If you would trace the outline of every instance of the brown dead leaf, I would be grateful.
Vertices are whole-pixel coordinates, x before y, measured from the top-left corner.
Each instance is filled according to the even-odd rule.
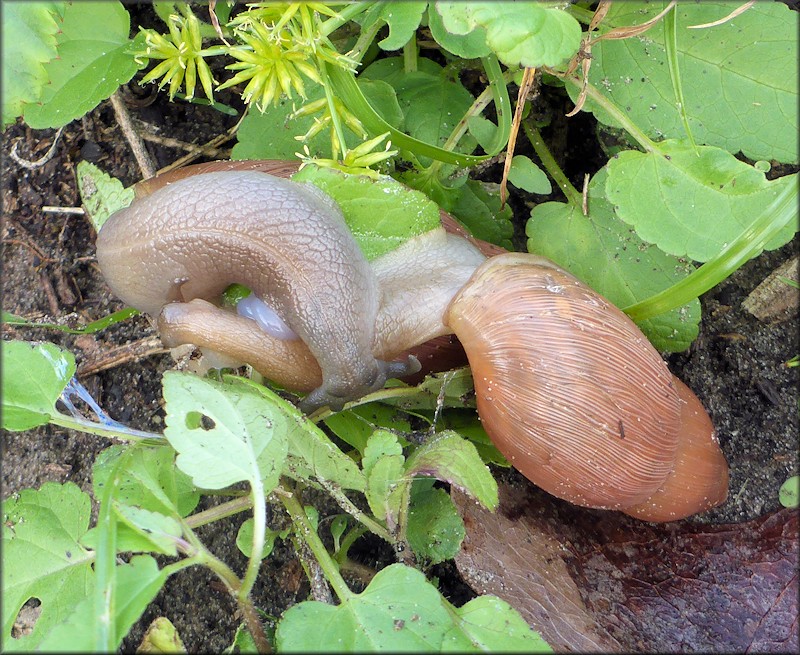
[[[495,594],[513,605],[556,651],[719,652],[798,652],[798,511],[783,510],[743,524],[712,526],[683,521],[655,526],[612,512],[592,511],[558,501],[528,484],[521,488],[500,485],[500,509],[495,515],[481,508],[463,494],[452,492],[467,527],[467,536],[455,564],[475,591]]]

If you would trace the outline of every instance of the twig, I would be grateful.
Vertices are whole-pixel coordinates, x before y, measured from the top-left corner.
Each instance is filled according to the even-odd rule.
[[[172,138],[146,132],[142,132],[141,137],[143,140],[151,142],[167,147],[183,150],[203,156],[223,158],[230,155],[228,150],[211,147],[207,145],[203,146],[189,143]]]
[[[119,92],[117,90],[110,98],[114,110],[123,133],[130,145],[144,179],[148,179],[155,176],[155,167],[149,155],[146,150],[142,140],[135,130],[127,110]]]
[[[85,215],[85,210],[80,207],[67,207],[47,206],[43,206],[41,209],[42,212],[47,213],[63,214],[74,215]]]
[[[117,367],[128,363],[135,362],[150,356],[167,352],[163,345],[158,337],[149,337],[107,350],[97,357],[83,363],[78,369],[77,374],[79,379],[95,374],[101,371]]]
[[[60,137],[65,127],[61,127],[56,132],[53,143],[46,153],[40,158],[34,161],[27,160],[19,156],[17,152],[19,141],[15,141],[9,154],[10,154],[11,159],[24,168],[31,170],[40,168],[49,162],[53,157]]]
[[[216,137],[204,145],[200,147],[198,151],[190,153],[159,170],[157,174],[161,174],[182,166],[196,159],[201,156],[210,148],[215,148],[231,139],[237,132],[242,121],[247,114],[245,111],[239,121],[225,133]]]
[[[501,208],[505,206],[508,174],[511,166],[511,161],[513,157],[518,133],[522,120],[523,109],[528,97],[528,94],[533,85],[535,78],[536,68],[525,68],[518,92],[517,102],[513,119],[505,157],[503,173],[500,189]]]

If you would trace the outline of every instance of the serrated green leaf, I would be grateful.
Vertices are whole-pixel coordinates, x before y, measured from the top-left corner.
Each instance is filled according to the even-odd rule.
[[[0,347],[3,365],[0,371],[2,394],[2,427],[7,430],[18,431],[27,430],[48,423],[51,416],[56,415],[55,403],[75,372],[76,366],[74,357],[70,352],[63,350],[51,343],[36,344],[23,341],[4,341]]]
[[[534,163],[527,157],[523,155],[517,155],[512,158],[511,166],[508,176],[508,180],[515,186],[528,192],[542,195],[546,195],[552,192],[552,187],[550,181],[545,172]]]
[[[494,445],[485,430],[476,412],[464,410],[452,410],[442,414],[440,419],[443,430],[451,430],[470,440],[475,446],[478,453],[483,461],[488,464],[493,464],[507,468],[512,466]]]
[[[463,521],[448,493],[442,489],[432,488],[433,481],[425,480],[417,480],[412,487],[410,507],[407,530],[407,538],[415,554],[432,564],[437,564],[453,557],[457,554],[466,533]]]
[[[440,595],[418,570],[399,564],[393,564],[379,571],[362,594],[354,594],[337,606],[311,601],[300,603],[290,608],[284,615],[276,631],[277,648],[281,652],[329,652],[334,653],[384,650],[392,652],[409,651],[438,651],[446,634],[454,625]]]
[[[119,472],[114,498],[122,503],[133,505],[164,514],[185,517],[198,505],[200,495],[197,489],[192,485],[190,477],[175,466],[175,452],[170,446],[154,447],[138,447],[131,453],[129,447],[116,445],[105,450],[98,455],[93,466],[93,487],[95,497],[101,498],[104,488],[120,457],[127,456],[124,468]]]
[[[270,390],[249,380],[233,376],[225,376],[226,381],[235,385],[243,385],[268,398],[273,405],[280,408],[289,420],[292,427],[289,437],[289,465],[295,473],[307,479],[312,477],[336,483],[343,488],[364,491],[366,482],[363,474],[357,464],[337,447],[320,428],[310,421],[295,407],[282,399]]]
[[[539,634],[532,630],[519,613],[506,602],[494,596],[479,596],[455,611],[460,620],[458,625],[445,637],[442,652],[457,652],[465,650],[463,643],[465,636],[472,647],[482,651],[493,652],[548,653],[553,650]]]
[[[132,189],[124,187],[120,181],[112,177],[89,162],[80,160],[76,168],[78,186],[82,202],[96,231],[100,229],[109,216],[116,211],[130,205],[134,197],[134,193]]]
[[[400,511],[404,501],[406,488],[411,482],[404,477],[404,457],[400,455],[385,455],[373,463],[366,477],[367,481],[365,495],[371,510],[375,516],[385,521],[391,527],[397,525]]]
[[[448,31],[445,27],[440,13],[434,8],[433,3],[429,3],[428,16],[428,21],[432,36],[442,47],[457,56],[467,59],[480,58],[493,52],[486,42],[486,30],[480,26],[476,26],[469,32],[462,34],[458,34]]]
[[[440,394],[443,407],[455,407],[462,408],[475,406],[472,378],[469,368],[463,368],[455,370],[428,375],[422,382],[415,387],[417,393],[396,398],[387,398],[382,402],[407,410],[425,409],[429,410],[436,409],[440,401]],[[407,387],[409,386],[399,381],[391,380],[387,386]]]
[[[378,461],[387,456],[402,456],[402,447],[396,435],[386,430],[376,430],[369,438],[365,448],[361,464],[365,474],[368,476],[372,469]]]
[[[420,476],[431,476],[454,485],[477,500],[487,509],[495,510],[499,502],[497,484],[488,468],[481,459],[474,445],[453,431],[443,431],[423,445],[416,449],[408,459],[406,465],[406,472],[409,477]]]
[[[797,173],[768,182],[763,172],[738,160],[725,150],[708,146],[698,148],[699,155],[686,143],[672,140],[661,143],[657,152],[625,151],[609,162],[605,193],[621,219],[632,225],[643,240],[657,245],[667,253],[700,261],[708,261],[746,229],[765,207],[769,205],[786,186],[797,186]],[[795,223],[787,226],[766,245],[766,249],[774,249],[789,241],[797,229]]]
[[[193,479],[195,485],[209,489],[220,489],[242,481],[257,483],[259,479],[263,481],[265,492],[271,491],[277,484],[287,453],[287,434],[290,428],[290,421],[283,411],[265,397],[246,387],[221,384],[189,374],[167,371],[163,378],[163,391],[166,402],[166,425],[164,435],[178,452],[176,465]]]
[[[648,298],[678,282],[694,270],[692,264],[669,255],[640,239],[632,229],[616,217],[613,207],[604,197],[607,174],[603,168],[589,183],[589,216],[583,216],[581,208],[571,204],[554,202],[543,203],[533,209],[526,228],[529,251],[545,256],[569,271],[618,307],[624,307]],[[673,352],[685,350],[698,335],[701,313],[699,301],[695,300],[685,306],[639,323],[639,327],[658,350]]]
[[[129,42],[130,16],[121,3],[114,1],[87,3],[75,2],[67,3],[57,40],[57,57],[46,64],[45,69],[49,82],[44,88],[37,104],[27,105],[24,110],[24,118],[27,124],[36,129],[60,127],[85,114],[116,91],[119,86],[128,82],[139,69],[132,55],[127,52]]]
[[[687,29],[691,25],[705,24],[723,18],[743,3],[737,0],[730,2],[679,3],[677,7],[678,56],[689,123],[696,142],[721,147],[733,153],[741,151],[750,159],[776,159],[783,162],[798,162],[798,14],[779,2],[759,2],[732,20],[716,26],[702,29]],[[626,112],[634,122],[652,138],[683,138],[685,134],[676,102],[665,54],[664,25],[660,22],[639,37],[601,41],[593,47],[589,81]],[[613,27],[643,23],[662,11],[667,2],[636,2],[615,2],[603,22],[603,26]],[[618,125],[605,113],[590,101],[585,106],[604,123]],[[578,92],[568,87],[574,100]]]
[[[115,595],[117,600],[113,617],[114,643],[118,646],[131,627],[141,616],[166,581],[167,575],[163,570],[159,570],[155,559],[146,555],[140,555],[133,558],[130,563],[119,565],[115,568]],[[95,636],[98,619],[92,597],[88,597],[73,607],[47,635],[40,645],[38,650],[56,652],[91,652],[96,649]]]
[[[56,34],[59,28],[56,19],[62,16],[66,2],[14,2],[5,4],[3,8],[2,31],[2,74],[0,78],[2,85],[2,117],[3,129],[23,113],[25,105],[38,101],[48,79],[43,65],[56,57]]]
[[[2,606],[4,650],[35,650],[46,636],[68,616],[76,605],[86,598],[92,599],[92,568],[93,554],[83,548],[78,541],[88,528],[91,511],[91,499],[73,483],[63,485],[47,482],[38,490],[25,490],[12,496],[3,503],[2,560],[2,578],[3,600]],[[11,631],[20,608],[31,598],[37,598],[41,603],[41,612],[31,633],[15,639],[11,638]]]
[[[453,34],[469,34],[477,25],[486,29],[486,41],[502,62],[508,66],[532,67],[557,66],[576,53],[580,45],[581,27],[573,17],[561,9],[549,7],[543,2],[436,2],[436,11],[441,15],[444,28]]]
[[[312,166],[307,166],[292,177],[294,181],[312,183],[332,197],[342,210],[349,228],[365,255],[370,260],[393,250],[408,239],[440,227],[439,208],[422,193],[409,189],[392,178],[382,177],[377,181],[365,176],[349,175],[337,170]]]

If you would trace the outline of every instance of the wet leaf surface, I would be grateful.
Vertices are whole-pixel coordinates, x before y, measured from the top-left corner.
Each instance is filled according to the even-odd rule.
[[[612,512],[586,510],[556,500],[532,486],[514,487],[504,484],[500,488],[500,510],[492,515],[462,494],[452,493],[468,533],[456,562],[460,572],[478,593],[494,593],[513,605],[556,651],[721,652],[798,652],[798,511],[785,509],[745,523],[712,526],[683,521],[660,525],[644,523]]]

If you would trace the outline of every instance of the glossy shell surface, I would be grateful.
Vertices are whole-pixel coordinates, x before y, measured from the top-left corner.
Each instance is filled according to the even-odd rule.
[[[494,257],[483,264],[449,306],[446,319],[465,348],[472,369],[481,421],[495,444],[518,470],[549,493],[579,505],[616,510],[645,501],[659,488],[672,470],[676,453],[681,404],[670,373],[660,356],[633,322],[608,301],[552,262],[533,255],[511,254]]]

